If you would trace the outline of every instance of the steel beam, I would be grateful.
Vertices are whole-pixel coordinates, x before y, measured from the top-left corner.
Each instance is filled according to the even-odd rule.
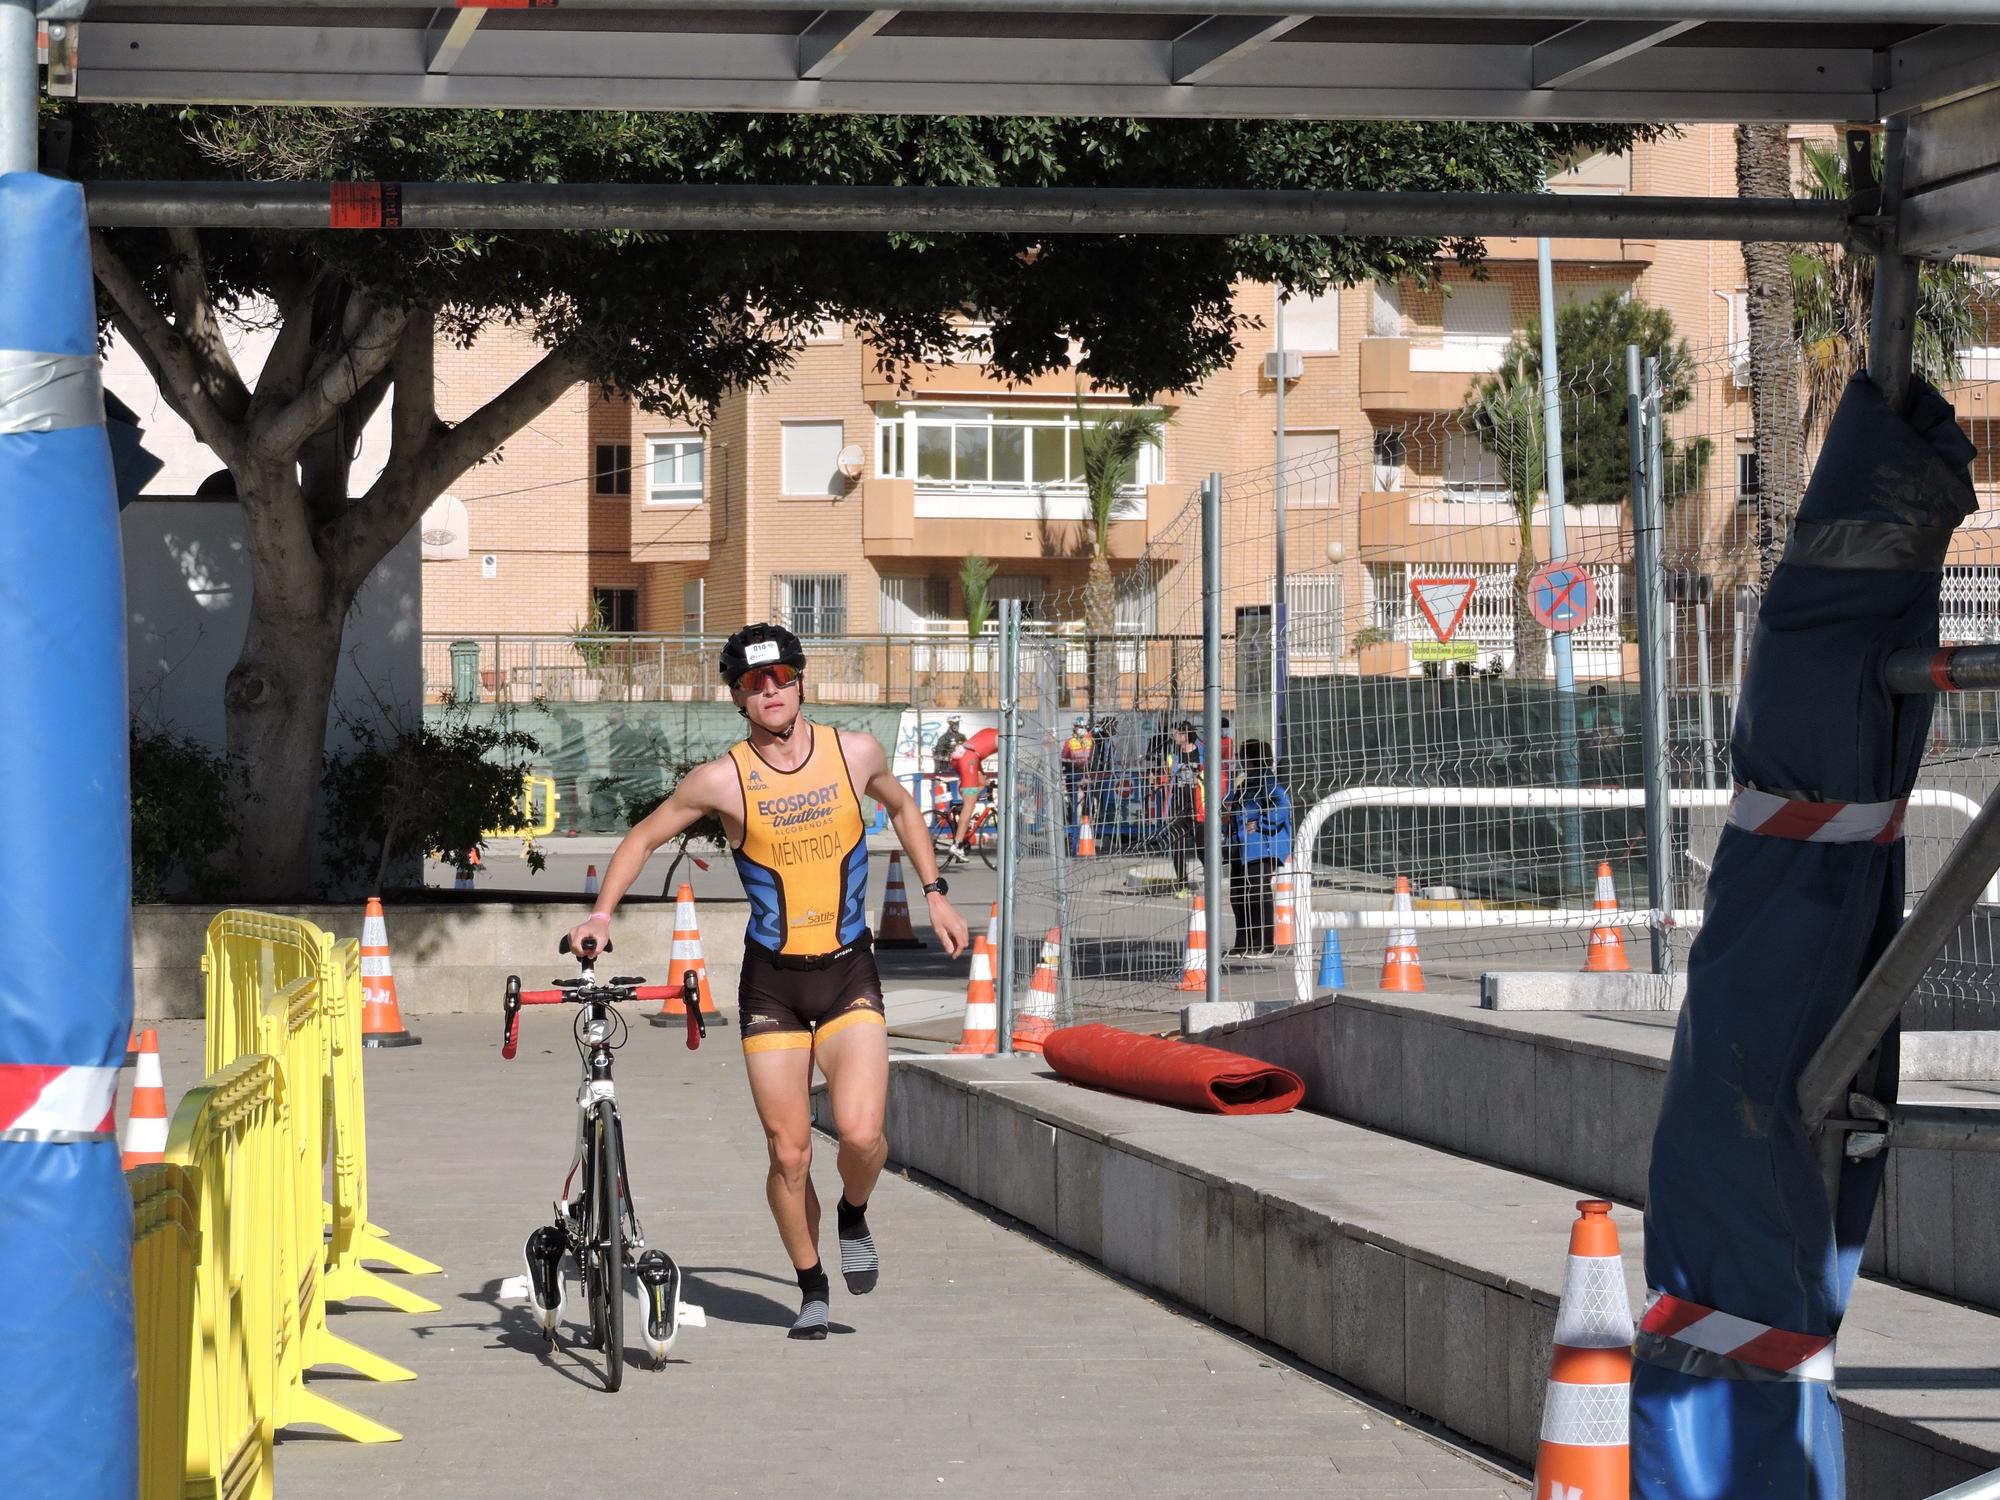
[[[1906,255],[1940,260],[1961,254],[2000,253],[2000,87],[1915,115],[1908,121],[1903,208],[1898,227],[1898,242]]]
[[[476,7],[436,11],[428,29],[426,39],[426,72],[433,75],[450,74],[487,12]]]
[[[1653,21],[1585,21],[1572,26],[1554,37],[1533,46],[1531,57],[1532,86],[1538,89],[1558,89],[1578,84],[1605,68],[1624,61],[1648,49],[1694,28],[1699,23],[1691,20]]]
[[[867,10],[863,11],[827,11],[820,14],[800,37],[798,43],[798,78],[805,80],[817,80],[829,76],[865,41],[876,34],[896,16],[896,10]]]
[[[1389,236],[1489,235],[1827,243],[1849,239],[1846,205],[1818,200],[1695,199],[1618,195],[1339,193],[1247,190],[401,183],[400,228],[444,230],[618,229],[664,231],[876,232],[898,230],[940,233]],[[297,230],[329,227],[329,183],[175,182],[102,181],[86,185],[90,219],[98,227],[193,227]]]
[[[2000,645],[1975,644],[1901,649],[1890,654],[1883,673],[1884,685],[1894,694],[1922,694],[2000,690]]]
[[[1573,20],[1923,24],[1986,23],[1995,19],[1991,0],[1301,0],[1287,9],[1314,16],[1470,21],[1517,20]],[[1086,14],[1269,15],[1271,0],[911,0],[899,8],[914,12],[963,12],[1036,15]],[[83,13],[183,10],[187,0],[88,0]],[[701,0],[700,9],[720,12],[797,11],[797,0]],[[588,0],[594,11],[668,12],[687,9],[687,0]],[[296,0],[294,10],[381,10],[383,0]],[[222,10],[269,9],[272,0],[201,0],[204,8]]]
[[[1205,82],[1216,72],[1247,57],[1308,19],[1305,15],[1213,16],[1173,41],[1171,76],[1175,84],[1188,85]]]
[[[2000,86],[2000,24],[1981,26],[1964,25],[1939,27],[1888,50],[1885,54],[1879,113],[1883,117],[1940,106]]]

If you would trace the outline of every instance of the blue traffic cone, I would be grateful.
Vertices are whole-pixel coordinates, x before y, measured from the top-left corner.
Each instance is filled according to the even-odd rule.
[[[1344,961],[1337,930],[1329,926],[1325,932],[1317,980],[1318,988],[1339,988],[1345,985]]]

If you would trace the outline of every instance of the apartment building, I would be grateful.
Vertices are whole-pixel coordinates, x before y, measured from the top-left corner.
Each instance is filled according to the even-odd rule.
[[[785,381],[732,394],[702,428],[575,389],[458,485],[425,522],[424,622],[430,636],[563,635],[596,620],[609,631],[710,637],[767,616],[819,637],[962,636],[961,563],[974,552],[995,562],[994,597],[1014,597],[1051,629],[1076,621],[1087,561],[1076,435],[1077,386],[1067,375],[1007,386],[977,362],[883,374],[865,343],[831,326],[803,347]],[[1160,450],[1148,454],[1110,530],[1121,630],[1137,635],[1198,632],[1193,533],[1179,521],[1204,475],[1229,475],[1223,589],[1231,610],[1254,609],[1271,594],[1280,377],[1284,380],[1285,532],[1294,670],[1412,671],[1440,656],[1412,602],[1412,584],[1435,575],[1476,584],[1455,657],[1510,657],[1519,530],[1507,474],[1457,416],[1467,394],[1538,311],[1534,240],[1490,239],[1482,276],[1447,265],[1433,285],[1375,284],[1287,301],[1284,360],[1273,359],[1274,289],[1243,286],[1239,306],[1263,325],[1229,367],[1159,404],[1171,418]],[[1551,247],[1559,299],[1617,292],[1665,309],[1696,355],[1693,398],[1671,420],[1679,436],[1705,435],[1714,445],[1702,490],[1670,515],[1670,562],[1725,597],[1753,568],[1747,500],[1755,496],[1740,252],[1735,244],[1571,238]],[[1734,191],[1731,129],[1698,125],[1621,157],[1592,158],[1552,184],[1555,191],[1712,196]],[[1567,544],[1599,580],[1598,611],[1576,638],[1580,673],[1614,677],[1628,671],[1630,518],[1622,505],[1570,507]],[[533,356],[519,339],[496,334],[467,353],[439,350],[440,387],[468,411]],[[1952,555],[1963,634],[2000,634],[2000,571],[1974,526]],[[2000,393],[2000,349],[1973,354],[1954,400],[1990,456]],[[1120,393],[1090,391],[1090,408],[1122,405]],[[1989,491],[2000,477],[1988,455],[1979,476]],[[1537,556],[1548,556],[1547,525],[1535,526]]]

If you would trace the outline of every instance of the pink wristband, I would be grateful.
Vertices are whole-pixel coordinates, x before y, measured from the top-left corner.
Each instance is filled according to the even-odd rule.
[[[608,923],[611,919],[611,913],[600,911],[594,911],[591,915],[591,920],[603,920]]]

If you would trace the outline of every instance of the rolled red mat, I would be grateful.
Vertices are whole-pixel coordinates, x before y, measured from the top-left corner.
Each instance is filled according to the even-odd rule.
[[[1098,1023],[1059,1029],[1046,1037],[1044,1054],[1049,1067],[1068,1080],[1148,1100],[1221,1114],[1265,1114],[1287,1112],[1303,1099],[1304,1082],[1290,1070],[1208,1046],[1136,1034]]]

